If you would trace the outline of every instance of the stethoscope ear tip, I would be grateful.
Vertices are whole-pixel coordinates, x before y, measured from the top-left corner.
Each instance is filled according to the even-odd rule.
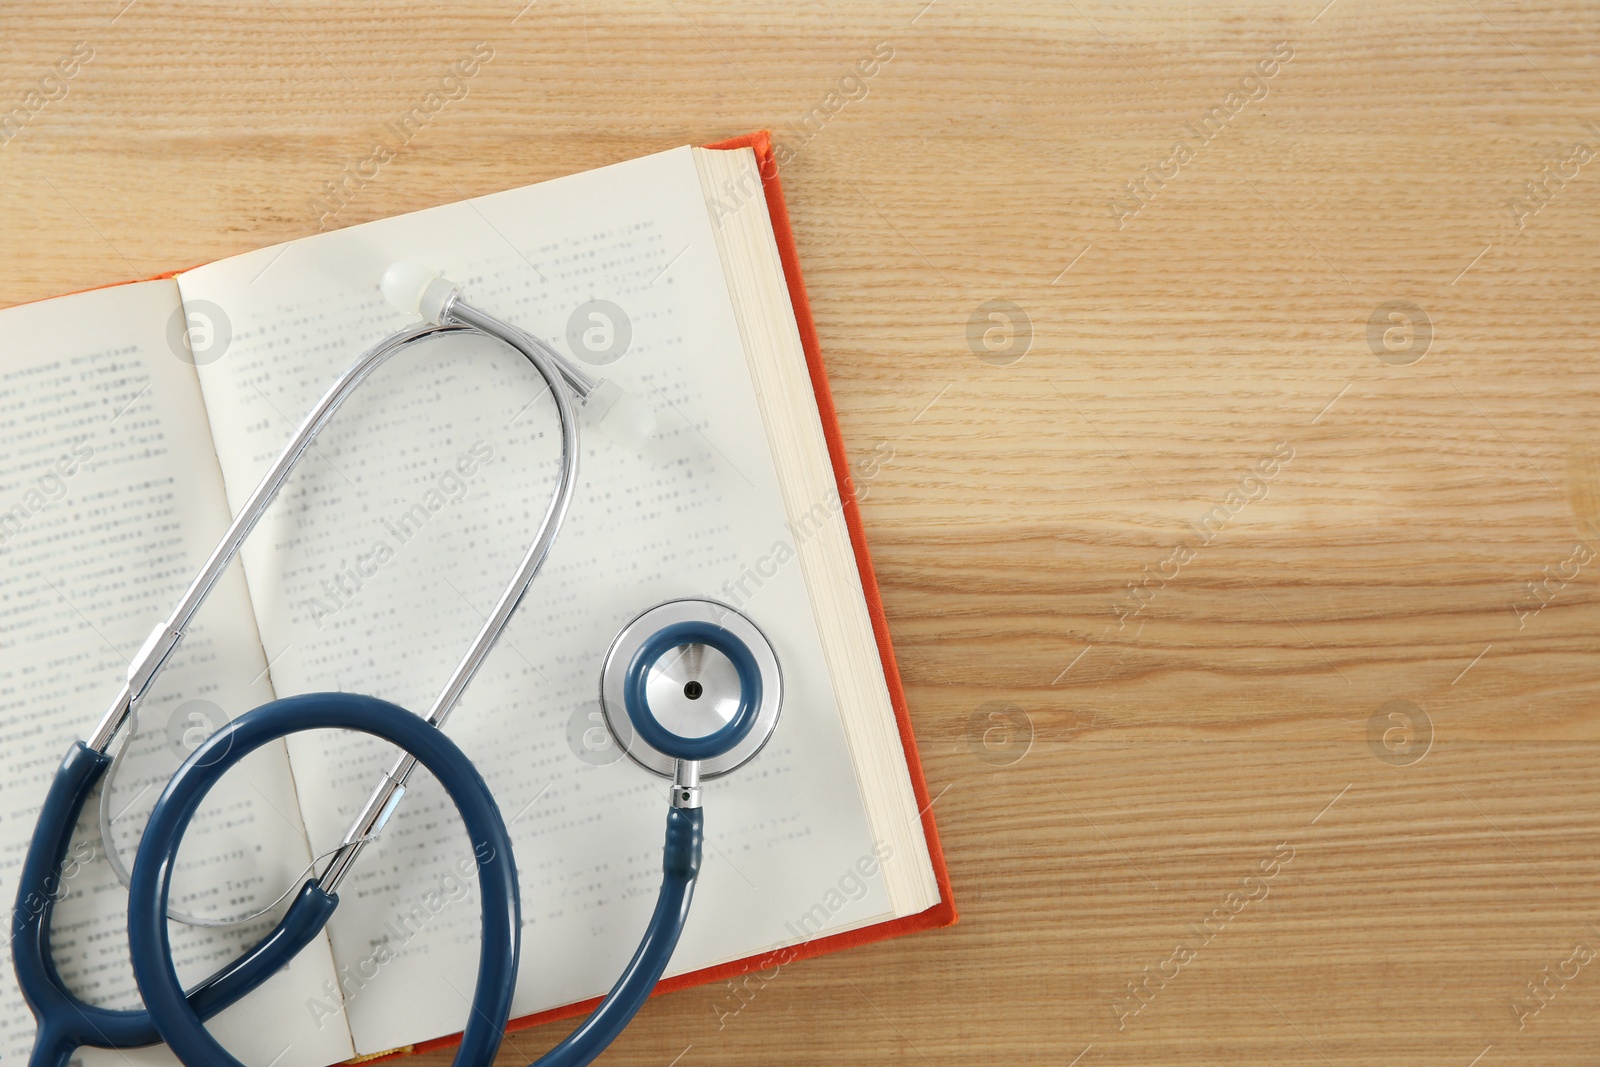
[[[449,299],[460,287],[443,277],[438,270],[418,262],[402,260],[391,264],[385,271],[380,282],[380,288],[385,299],[390,305],[406,314],[419,316],[432,323],[442,323],[444,309]]]
[[[645,404],[609,379],[603,379],[598,382],[585,403],[585,407],[597,429],[610,439],[635,451],[641,449],[657,433],[658,425],[655,413]]]

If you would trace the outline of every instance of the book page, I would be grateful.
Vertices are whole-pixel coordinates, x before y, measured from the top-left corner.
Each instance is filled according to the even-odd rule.
[[[180,357],[183,325],[175,283],[159,281],[122,286],[4,310],[0,357],[0,731],[8,768],[0,784],[0,892],[10,907],[40,804],[72,741],[88,736],[120,689],[133,653],[170,611],[229,521],[194,369]],[[171,773],[212,727],[272,697],[242,573],[237,565],[221,579],[190,634],[139,707],[139,731],[113,790],[113,835],[129,865],[148,812]],[[234,916],[248,900],[270,901],[309,860],[285,750],[278,746],[256,752],[231,773],[203,805],[180,852],[172,903],[198,915]],[[140,1003],[126,949],[126,895],[103,857],[92,800],[78,829],[52,926],[57,964],[68,985],[91,1003],[127,1009]],[[212,1031],[252,1067],[317,1067],[352,1054],[347,1030],[305,1021],[297,991],[333,978],[327,942],[319,939],[262,989],[212,1022]],[[271,922],[226,930],[174,927],[174,955],[185,982],[197,981],[261,938]],[[9,962],[0,974],[0,1054],[22,1062],[32,1044],[34,1025]],[[127,1052],[84,1050],[77,1058],[87,1065],[176,1064],[164,1047]]]
[[[789,536],[781,491],[690,151],[682,149],[585,174],[314,237],[200,268],[178,279],[186,302],[207,301],[231,322],[229,352],[199,371],[230,499],[236,508],[302,415],[360,352],[410,320],[383,304],[377,281],[395,259],[423,260],[463,283],[465,299],[590,362],[655,411],[661,431],[638,452],[587,432],[573,509],[544,570],[447,726],[494,789],[517,848],[525,929],[515,1008],[522,1015],[606,991],[636,947],[657,895],[666,809],[665,782],[634,765],[605,738],[597,701],[602,658],[618,630],[641,612],[675,597],[735,598],[759,579],[762,597],[748,612],[771,640],[783,665],[784,709],[774,738],[750,765],[705,785],[706,857],[692,916],[669,973],[687,971],[889,915],[876,852],[804,578],[795,563],[750,569]],[[256,608],[278,693],[339,689],[367,692],[425,712],[532,539],[555,478],[558,443],[551,399],[523,358],[486,339],[451,337],[417,346],[375,373],[330,425],[245,557]],[[460,1030],[475,969],[479,922],[465,837],[434,782],[420,773],[382,840],[362,858],[331,928],[350,1027],[363,1054]],[[370,740],[308,735],[290,746],[308,832],[319,850],[338,840],[393,754]]]

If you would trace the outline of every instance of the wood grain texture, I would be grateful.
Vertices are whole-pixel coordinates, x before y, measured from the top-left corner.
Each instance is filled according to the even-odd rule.
[[[1600,147],[1600,9],[1579,0],[1295,3],[825,4],[789,9],[685,0],[617,5],[516,0],[398,8],[272,0],[260,7],[135,1],[0,12],[0,90],[16,99],[80,40],[96,55],[0,152],[0,301],[17,302],[203,261],[316,231],[315,198],[480,40],[494,60],[328,223],[342,226],[766,126],[792,153],[782,175],[847,443],[863,463],[882,456],[862,505],[963,916],[959,927],[788,967],[718,1026],[725,986],[660,997],[602,1062],[621,1065],[806,1064],[1593,1064],[1600,1055],[1600,960],[1582,967],[1520,1025],[1513,1006],[1581,944],[1600,949],[1598,559],[1570,572],[1578,538],[1600,550],[1600,394],[1600,159],[1573,168],[1573,145]],[[1022,359],[992,366],[968,339],[981,304],[1016,305],[1032,330]],[[1283,41],[1294,54],[1203,143],[1189,132]],[[894,53],[838,110],[825,112],[848,69],[885,42]],[[563,1031],[552,1026],[510,1038],[501,1063],[529,1062]],[[1256,894],[1206,940],[1193,931],[1237,892]],[[1391,300],[1422,308],[1432,336],[1379,315]],[[1253,463],[1292,448],[1269,481],[1248,481]],[[1138,214],[1117,212],[1129,181],[1148,182]],[[1190,525],[1227,512],[1207,545]],[[1127,584],[1164,571],[1132,602]],[[1561,570],[1538,600],[1524,587]],[[1167,166],[1185,136],[1193,158]]]

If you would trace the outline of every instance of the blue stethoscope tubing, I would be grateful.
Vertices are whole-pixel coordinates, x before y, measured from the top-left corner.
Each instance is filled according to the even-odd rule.
[[[196,994],[185,994],[172,963],[167,913],[171,877],[185,830],[208,793],[232,766],[259,747],[292,734],[314,729],[342,729],[372,734],[412,753],[436,776],[458,808],[478,858],[483,927],[477,982],[462,1042],[453,1061],[456,1067],[487,1067],[496,1056],[510,1012],[520,947],[520,900],[511,845],[499,808],[482,777],[457,746],[426,721],[382,700],[354,694],[326,693],[287,698],[264,705],[227,724],[194,751],[169,782],[147,824],[136,857],[130,891],[128,930],[135,977],[154,1028],[185,1064],[243,1067],[203,1026],[204,1014],[231,1004],[196,1003]],[[636,952],[608,995],[582,1025],[537,1061],[535,1067],[584,1067],[604,1051],[639,1011],[668,965],[687,919],[702,857],[703,810],[673,807],[668,812],[662,883],[654,911]],[[260,964],[271,973],[321,929],[338,901],[310,880],[265,945],[280,943],[293,947]]]
[[[171,879],[184,832],[207,794],[227,770],[260,747],[289,735],[315,729],[339,729],[377,736],[413,754],[435,777],[453,801],[465,825],[476,861],[481,899],[482,942],[472,1007],[454,1063],[459,1067],[491,1063],[499,1048],[511,1005],[520,950],[520,898],[509,834],[490,790],[470,760],[442,731],[401,707],[373,697],[342,693],[319,693],[286,698],[262,706],[226,724],[195,750],[169,781],[149,821],[136,855],[129,898],[128,934],[135,977],[154,1028],[184,1063],[244,1067],[204,1028],[202,1015],[211,1005],[196,1005],[183,989],[172,961],[167,913]],[[310,879],[278,927],[262,944],[305,945],[300,930],[314,923],[311,934],[321,929],[339,901]],[[284,928],[301,907],[316,918]]]

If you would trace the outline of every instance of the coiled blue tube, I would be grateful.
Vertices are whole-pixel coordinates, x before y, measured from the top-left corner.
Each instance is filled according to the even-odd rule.
[[[497,1053],[509,1014],[520,945],[520,912],[514,863],[505,826],[488,788],[463,753],[438,730],[404,709],[374,698],[349,694],[315,694],[276,701],[237,718],[199,747],[169,783],[150,818],[136,858],[130,892],[129,935],[136,978],[155,1028],[188,1067],[242,1067],[205,1029],[193,1004],[186,1000],[172,964],[165,918],[173,865],[185,829],[209,790],[232,765],[267,742],[311,728],[351,729],[378,736],[410,752],[441,781],[460,812],[479,860],[484,936],[476,988],[455,1067],[489,1067]],[[637,950],[608,996],[582,1025],[535,1063],[537,1067],[584,1067],[601,1054],[638,1013],[669,964],[687,918],[702,857],[703,815],[700,808],[668,810],[661,888],[655,910]],[[290,914],[310,897],[338,903],[309,882]]]
[[[354,694],[324,693],[285,698],[259,707],[230,722],[200,745],[171,779],[151,815],[136,856],[130,891],[128,929],[134,972],[149,1015],[160,1035],[188,1067],[243,1067],[207,1030],[185,995],[172,962],[166,915],[173,868],[184,832],[207,793],[227,770],[257,748],[291,734],[314,729],[346,729],[374,735],[412,753],[443,785],[464,820],[477,861],[482,904],[482,942],[473,1004],[454,1063],[459,1067],[482,1067],[494,1061],[509,1014],[520,948],[520,902],[509,836],[492,794],[466,755],[437,728],[402,708],[379,699]],[[302,899],[322,892],[312,881],[302,892]]]

